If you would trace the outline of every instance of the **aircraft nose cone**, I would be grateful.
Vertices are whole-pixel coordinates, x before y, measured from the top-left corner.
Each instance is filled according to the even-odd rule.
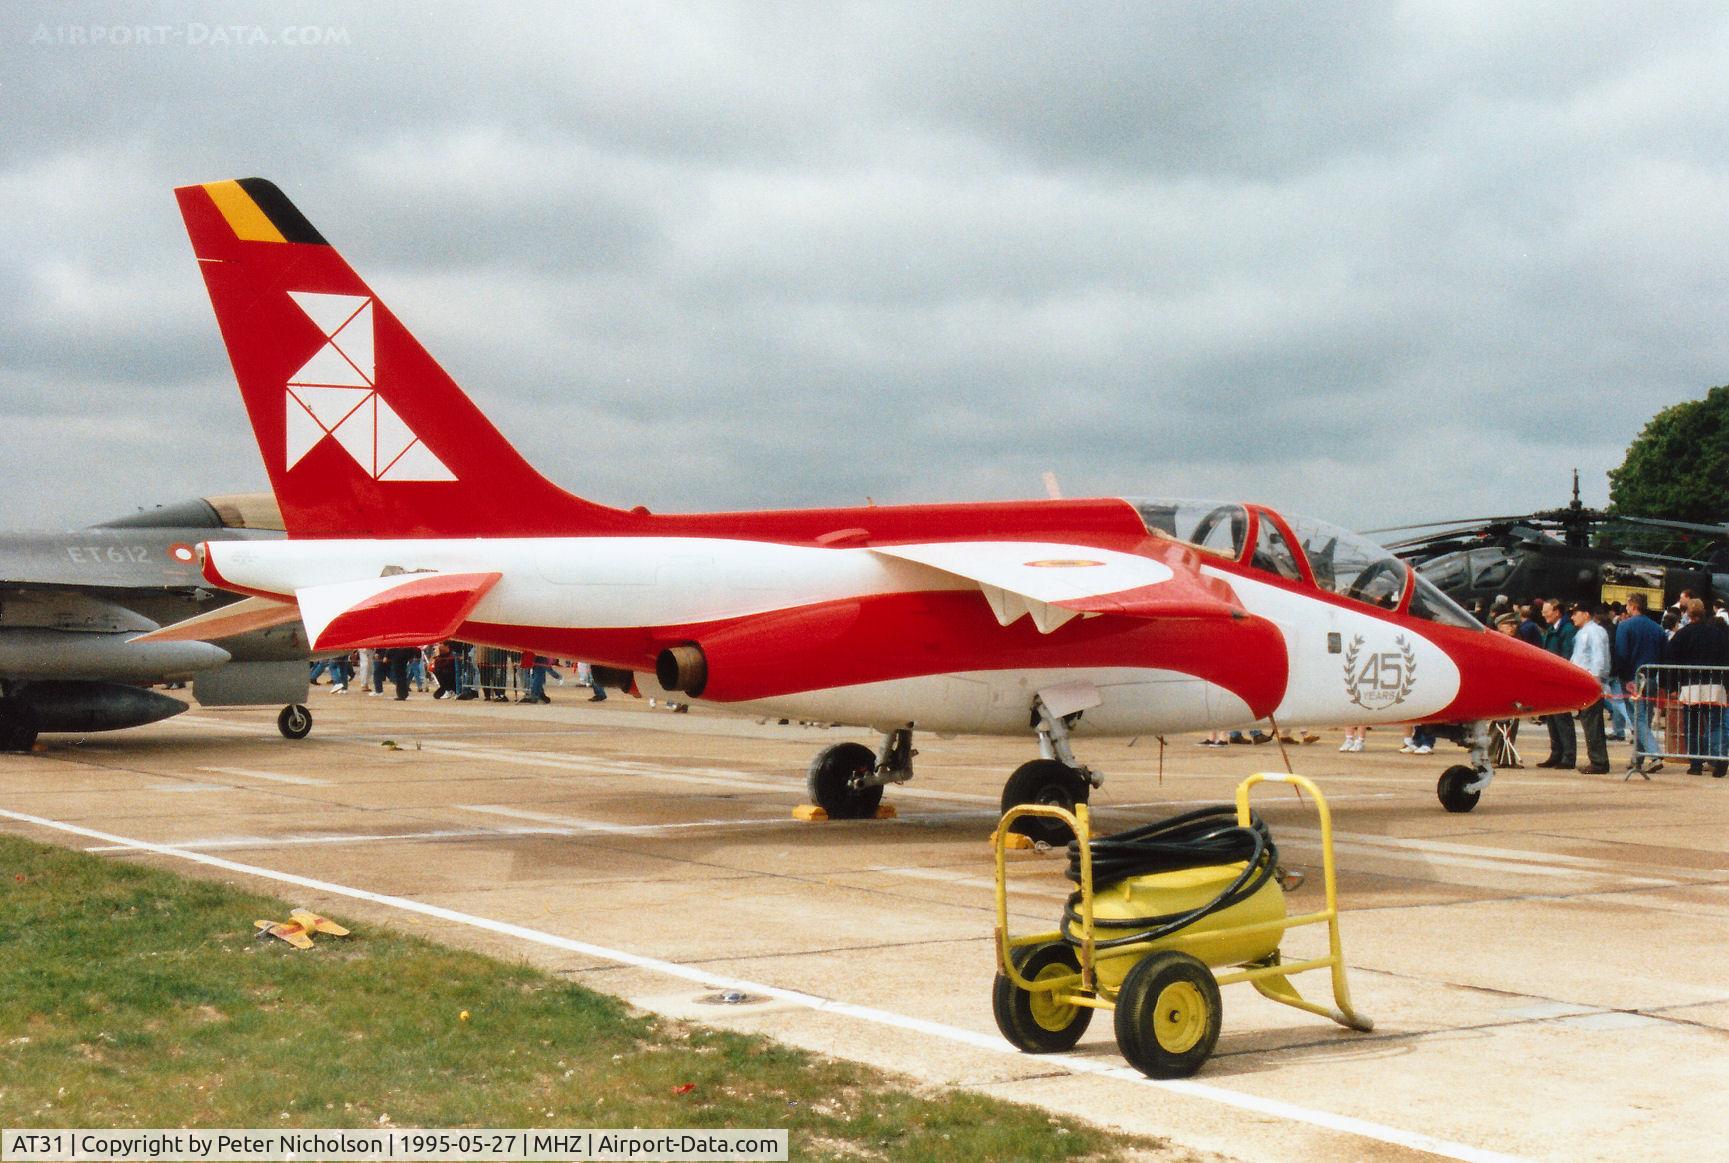
[[[1569,661],[1545,652],[1538,660],[1544,665],[1532,668],[1523,681],[1528,696],[1521,701],[1531,702],[1534,713],[1552,713],[1581,710],[1602,698],[1604,693],[1597,679]]]
[[[1504,718],[1522,715],[1570,712],[1584,708],[1602,697],[1602,690],[1595,678],[1569,661],[1524,642],[1497,634],[1479,636],[1461,670],[1465,677],[1455,711],[1460,719]]]

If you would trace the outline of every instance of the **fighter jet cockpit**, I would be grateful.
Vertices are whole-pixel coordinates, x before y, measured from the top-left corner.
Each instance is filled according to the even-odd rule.
[[[1203,552],[1243,564],[1289,582],[1312,585],[1350,599],[1460,628],[1483,629],[1479,622],[1390,551],[1359,534],[1311,517],[1284,517],[1265,507],[1189,499],[1130,498],[1150,532],[1178,540]]]

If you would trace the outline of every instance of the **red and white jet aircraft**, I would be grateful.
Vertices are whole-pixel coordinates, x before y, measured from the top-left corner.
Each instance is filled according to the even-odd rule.
[[[810,765],[810,794],[834,817],[874,815],[886,784],[911,778],[912,731],[1037,735],[1041,755],[1008,778],[1003,803],[1084,801],[1101,778],[1074,760],[1071,737],[1173,733],[1244,726],[1427,722],[1456,725],[1474,760],[1447,770],[1438,791],[1449,811],[1469,811],[1490,779],[1486,720],[1577,709],[1600,697],[1594,679],[1565,661],[1486,630],[1393,555],[1348,530],[1251,505],[1151,498],[1079,499],[674,515],[605,507],[558,489],[529,466],[337,253],[272,183],[249,179],[187,186],[176,193],[290,539],[201,545],[205,577],[251,599],[157,634],[202,638],[300,618],[316,651],[458,639],[582,659],[635,672],[644,693],[708,700],[786,717],[869,726],[882,734],[878,749],[847,742],[824,749]]]

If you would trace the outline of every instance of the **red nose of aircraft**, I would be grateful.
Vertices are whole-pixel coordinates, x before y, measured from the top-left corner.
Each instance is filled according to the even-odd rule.
[[[1497,633],[1476,633],[1449,649],[1459,666],[1461,678],[1460,692],[1446,714],[1449,719],[1468,720],[1507,718],[1530,714],[1548,714],[1580,710],[1604,696],[1596,678],[1567,660],[1517,639]]]

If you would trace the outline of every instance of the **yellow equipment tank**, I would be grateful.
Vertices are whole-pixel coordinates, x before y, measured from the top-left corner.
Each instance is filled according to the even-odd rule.
[[[1271,878],[1249,898],[1202,918],[1173,936],[1131,946],[1135,956],[1114,956],[1102,950],[1095,964],[1099,986],[1116,990],[1137,958],[1162,949],[1180,949],[1213,968],[1262,961],[1278,950],[1284,925],[1265,923],[1282,921],[1287,916],[1284,895],[1277,882]],[[1241,875],[1245,865],[1241,862],[1132,877],[1094,893],[1093,914],[1101,939],[1113,935],[1105,923],[1115,920],[1186,912],[1210,903]]]
[[[1263,997],[1365,1032],[1374,1024],[1351,1006],[1341,945],[1331,815],[1319,787],[1293,773],[1255,773],[1237,785],[1234,828],[1258,833],[1253,876],[1245,859],[1227,862],[1234,852],[1214,828],[1219,809],[1200,810],[1095,842],[1086,805],[1078,803],[1072,813],[1056,805],[1021,804],[1006,811],[994,838],[998,972],[992,987],[992,1014],[1008,1043],[1028,1053],[1059,1053],[1077,1046],[1096,1011],[1111,1011],[1117,1045],[1130,1064],[1151,1078],[1191,1077],[1208,1060],[1216,1044],[1221,1024],[1220,986],[1249,982]],[[1007,853],[1010,825],[1023,816],[1040,816],[1066,825],[1076,836],[1067,877],[1079,887],[1067,902],[1058,930],[1016,935],[1009,928]],[[1281,887],[1272,836],[1250,811],[1250,791],[1262,783],[1292,785],[1309,797],[1319,819],[1324,901],[1318,910],[1287,914],[1283,887],[1295,888],[1302,878],[1286,876]],[[1288,960],[1278,946],[1286,931],[1311,925],[1327,927],[1327,955]],[[1333,1006],[1307,1000],[1290,980],[1297,973],[1330,969]],[[1190,853],[1221,860],[1186,869],[1172,868]],[[1189,853],[1171,839],[1190,832]],[[1217,904],[1219,911],[1190,918]]]

